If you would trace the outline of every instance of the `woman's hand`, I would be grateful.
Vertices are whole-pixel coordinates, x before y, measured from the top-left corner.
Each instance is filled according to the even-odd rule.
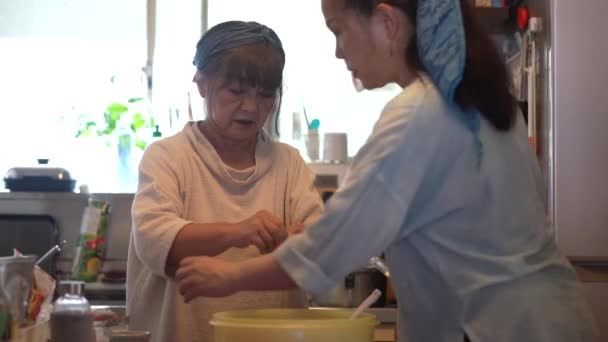
[[[203,256],[198,257],[189,257],[185,258],[181,261],[175,277],[179,291],[184,298],[186,303],[199,296],[212,297],[223,297],[228,296],[234,293],[238,290],[237,286],[239,282],[239,275],[236,264],[215,258]]]
[[[236,240],[236,247],[243,248],[253,244],[263,254],[270,253],[284,241],[287,237],[287,230],[283,225],[280,219],[265,210],[261,210],[251,217],[245,220],[235,224],[239,235]]]
[[[257,291],[264,290],[278,290],[294,288],[296,285],[287,273],[280,267],[273,254],[268,254],[237,262],[229,262],[215,258],[203,256],[186,258],[181,261],[175,277],[179,291],[182,295],[186,303],[199,296],[208,297],[223,297],[228,296],[238,291],[251,290]]]

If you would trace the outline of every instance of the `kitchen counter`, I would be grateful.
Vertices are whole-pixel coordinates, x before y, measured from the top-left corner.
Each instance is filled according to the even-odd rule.
[[[113,283],[93,282],[85,283],[85,295],[91,305],[119,307],[124,307],[126,304],[126,285],[123,283],[111,284]]]

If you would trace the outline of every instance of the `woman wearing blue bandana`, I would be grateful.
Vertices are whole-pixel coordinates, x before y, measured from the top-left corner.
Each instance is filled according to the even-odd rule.
[[[132,208],[133,226],[129,250],[127,273],[127,308],[131,329],[152,331],[152,341],[183,342],[213,342],[212,329],[207,322],[216,311],[268,307],[303,307],[306,303],[304,292],[300,290],[281,291],[243,292],[224,298],[201,298],[185,304],[172,277],[181,259],[191,256],[215,256],[223,260],[238,261],[271,252],[291,233],[296,232],[320,216],[322,203],[314,187],[314,177],[296,149],[273,140],[262,128],[270,115],[279,110],[281,97],[282,75],[285,59],[281,41],[269,27],[253,22],[230,21],[214,26],[198,42],[194,62],[197,69],[194,80],[206,105],[206,119],[187,123],[181,132],[150,145],[146,150],[140,165],[139,184]]]
[[[336,36],[336,57],[344,60],[348,69],[369,89],[381,87],[390,82],[398,83],[404,90],[386,105],[367,142],[355,158],[343,186],[328,203],[324,215],[302,235],[291,237],[271,254],[241,262],[233,263],[206,257],[184,259],[175,275],[186,302],[200,296],[222,296],[245,290],[277,289],[298,286],[314,294],[323,294],[349,272],[367,263],[370,257],[385,252],[399,306],[398,336],[404,342],[433,342],[598,341],[598,334],[575,271],[557,248],[550,223],[546,219],[542,176],[527,139],[525,125],[510,93],[508,72],[487,34],[475,19],[468,0],[322,0],[322,7],[327,26]]]

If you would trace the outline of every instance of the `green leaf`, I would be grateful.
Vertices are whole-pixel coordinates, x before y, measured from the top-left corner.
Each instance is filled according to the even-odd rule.
[[[142,117],[142,113],[138,113],[134,115],[132,119],[131,128],[133,132],[137,132],[138,129],[145,127],[145,121]]]
[[[104,122],[105,120],[107,126],[110,127],[114,128],[116,127],[116,123],[120,118],[120,113],[116,112],[110,112],[106,111],[104,114]]]
[[[138,147],[142,150],[146,150],[145,149],[147,145],[147,143],[145,141],[137,139],[135,145]]]
[[[104,130],[100,132],[102,132],[102,134],[108,135],[112,134],[112,133],[115,129],[115,127],[108,127]]]
[[[85,122],[85,127],[77,131],[76,137],[81,137],[81,136],[85,137],[89,137],[94,136],[97,132],[96,127],[97,129],[95,122],[87,122],[86,124]]]
[[[108,114],[109,112],[109,116],[110,117],[106,116],[106,121],[109,125],[111,121],[117,121],[120,119],[121,115],[128,112],[128,107],[122,104],[118,103],[111,103],[106,110]]]
[[[134,103],[144,100],[144,98],[142,97],[139,97],[135,98],[130,98],[128,101],[128,103]]]
[[[120,114],[128,112],[128,107],[122,104],[118,103],[112,103],[107,107],[107,111],[111,113],[120,113]]]

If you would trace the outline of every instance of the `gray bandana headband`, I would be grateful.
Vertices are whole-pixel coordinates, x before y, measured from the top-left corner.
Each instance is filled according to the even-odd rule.
[[[228,21],[218,24],[205,33],[197,45],[196,52],[193,63],[199,71],[204,69],[212,58],[218,54],[227,50],[244,46],[265,43],[274,48],[285,60],[285,55],[281,41],[274,31],[266,26],[256,22]]]

